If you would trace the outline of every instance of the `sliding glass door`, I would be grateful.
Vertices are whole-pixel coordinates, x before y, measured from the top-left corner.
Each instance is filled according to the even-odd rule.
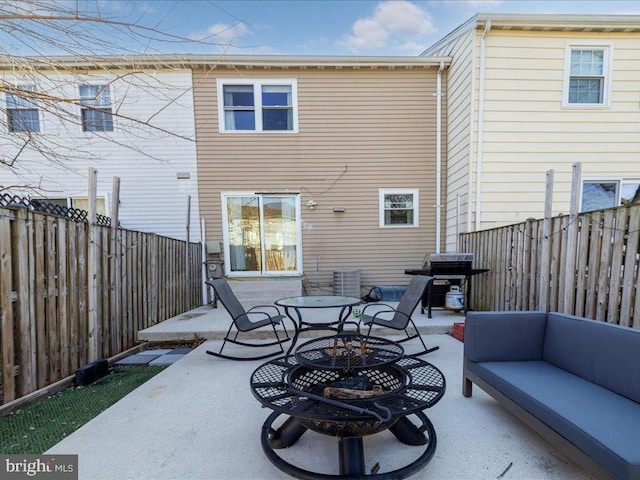
[[[301,274],[299,200],[299,195],[291,194],[242,194],[228,193],[223,195],[223,208],[224,214],[226,270],[229,275],[292,275]]]

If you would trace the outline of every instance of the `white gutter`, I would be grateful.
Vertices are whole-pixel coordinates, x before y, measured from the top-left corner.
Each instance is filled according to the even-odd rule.
[[[479,82],[477,128],[477,147],[476,170],[476,189],[475,208],[476,212],[475,219],[475,231],[479,231],[481,223],[481,191],[482,183],[481,179],[482,171],[483,139],[484,102],[485,65],[486,37],[491,28],[491,21],[487,21],[484,31],[481,38],[480,49]]]
[[[442,138],[442,123],[441,119],[442,111],[442,72],[444,69],[444,62],[441,62],[437,75],[436,108],[436,234],[436,249],[435,253],[441,253],[441,213],[442,205],[441,199],[442,195],[441,188],[442,169],[441,148]]]

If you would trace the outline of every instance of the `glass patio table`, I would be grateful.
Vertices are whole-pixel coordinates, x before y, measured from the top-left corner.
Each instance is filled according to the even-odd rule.
[[[345,322],[352,312],[354,306],[361,304],[362,300],[356,297],[327,295],[314,295],[310,296],[305,296],[287,297],[275,301],[275,305],[283,307],[286,315],[295,323],[296,329],[292,343],[287,354],[289,354],[295,345],[299,334],[304,331],[317,330],[332,330],[337,332],[341,332]],[[301,313],[301,309],[327,309],[330,308],[340,308],[337,320],[326,322],[315,322],[305,321]]]

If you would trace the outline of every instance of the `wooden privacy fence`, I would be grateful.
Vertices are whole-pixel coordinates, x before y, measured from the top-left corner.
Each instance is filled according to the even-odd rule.
[[[460,235],[460,252],[471,252],[475,254],[475,267],[488,268],[490,272],[475,277],[472,304],[477,310],[531,310],[558,311],[640,329],[640,296],[638,292],[640,256],[640,204],[578,214],[572,221],[568,215],[541,220],[534,220],[494,229]]]
[[[201,245],[146,233],[95,226],[55,216],[32,212],[24,208],[0,208],[0,305],[2,369],[2,387],[4,404],[70,375],[79,367],[98,359],[113,356],[135,345],[137,331],[201,305]]]

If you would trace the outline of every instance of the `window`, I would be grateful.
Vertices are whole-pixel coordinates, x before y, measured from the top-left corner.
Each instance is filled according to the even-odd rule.
[[[257,132],[274,131],[297,132],[297,85],[296,80],[282,80],[278,79],[268,80],[218,79],[219,128],[221,132],[238,131],[253,131]]]
[[[236,276],[271,275],[296,275],[302,272],[300,217],[300,199],[298,194],[236,193],[223,193],[223,215],[226,273]]]
[[[565,82],[563,103],[565,107],[581,107],[608,106],[609,102],[611,67],[610,56],[611,46],[568,45],[565,62]]]
[[[581,211],[588,211],[597,210],[615,207],[621,205],[627,205],[640,203],[640,178],[638,179],[624,179],[600,181],[595,180],[583,181],[582,194]]]
[[[113,131],[113,121],[111,101],[110,90],[109,86],[103,85],[80,85],[79,89],[80,95],[82,130],[86,132],[96,132]]]
[[[379,223],[380,227],[418,227],[418,189],[379,189]]]
[[[36,90],[34,85],[19,85],[6,94],[7,110],[7,123],[9,132],[40,132],[38,107],[35,98],[35,94]]]

